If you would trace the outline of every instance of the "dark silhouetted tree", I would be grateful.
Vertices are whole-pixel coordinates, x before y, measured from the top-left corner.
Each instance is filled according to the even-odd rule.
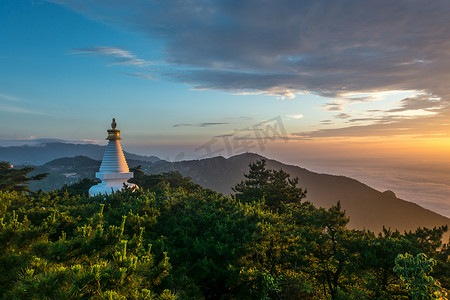
[[[29,166],[19,169],[13,168],[9,162],[1,161],[0,164],[0,190],[7,191],[11,191],[13,190],[18,191],[22,191],[31,192],[27,184],[30,181],[36,180],[40,180],[46,177],[49,173],[44,173],[29,177],[28,178],[28,174],[36,168]]]
[[[69,194],[72,195],[87,195],[91,187],[96,184],[99,183],[99,179],[93,180],[88,178],[84,178],[75,183],[68,185],[64,185],[62,189],[66,189]]]

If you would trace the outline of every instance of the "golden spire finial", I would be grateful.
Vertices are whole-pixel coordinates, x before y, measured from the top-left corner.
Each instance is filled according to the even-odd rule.
[[[120,130],[116,129],[117,123],[115,122],[115,118],[112,119],[111,128],[113,129],[109,129],[107,130],[108,134],[107,140],[121,140],[120,135]]]

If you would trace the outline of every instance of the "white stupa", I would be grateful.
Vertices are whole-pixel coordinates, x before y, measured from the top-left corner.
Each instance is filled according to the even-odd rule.
[[[120,130],[116,129],[116,123],[113,117],[111,125],[112,129],[107,129],[108,135],[107,140],[109,141],[106,147],[103,159],[99,170],[96,174],[96,177],[102,181],[102,182],[90,188],[89,193],[92,197],[99,194],[110,194],[113,192],[123,189],[124,185],[131,187],[135,187],[137,185],[126,182],[131,178],[133,178],[133,173],[130,172],[120,144]]]

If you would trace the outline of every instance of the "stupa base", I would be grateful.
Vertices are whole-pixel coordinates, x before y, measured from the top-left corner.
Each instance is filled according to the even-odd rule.
[[[109,195],[115,192],[120,191],[124,188],[124,184],[129,188],[138,188],[137,185],[133,184],[134,183],[123,182],[119,185],[108,185],[103,182],[93,186],[89,189],[89,195],[92,196],[103,194]]]

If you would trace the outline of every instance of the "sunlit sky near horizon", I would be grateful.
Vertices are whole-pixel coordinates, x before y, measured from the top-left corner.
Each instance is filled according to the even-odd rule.
[[[104,144],[105,132],[114,116],[123,135],[123,148],[130,152],[170,159],[189,159],[219,154],[228,156],[248,151],[255,152],[282,161],[322,171],[355,176],[382,190],[389,188],[412,201],[449,215],[450,183],[444,175],[450,170],[450,22],[450,3],[444,0],[416,1],[399,0],[339,1],[312,0],[259,1],[150,1],[64,0],[42,1],[1,1],[0,13],[0,146],[32,142],[37,139],[48,138]],[[391,177],[380,175],[380,161],[385,161],[385,171],[398,177],[408,172],[396,190]],[[426,191],[415,198],[407,184],[422,186]],[[439,196],[430,192],[439,183]],[[433,198],[422,200],[427,191]]]

